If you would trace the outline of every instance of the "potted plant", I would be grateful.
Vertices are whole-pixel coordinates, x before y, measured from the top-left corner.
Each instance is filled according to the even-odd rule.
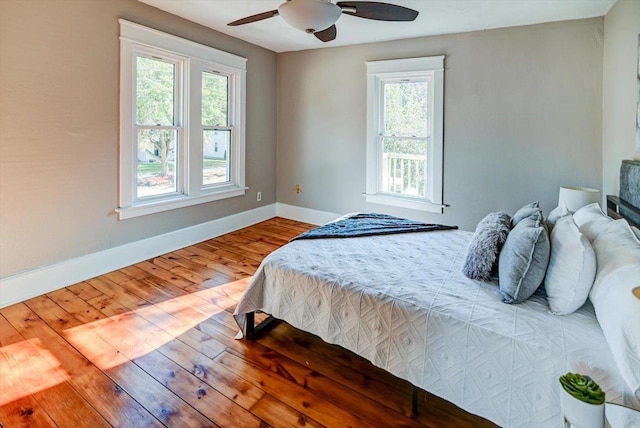
[[[560,377],[559,380],[562,386],[561,395],[561,406],[565,427],[584,428],[603,428],[605,421],[604,405],[605,401],[605,394],[596,382],[588,376],[569,372],[565,375]]]

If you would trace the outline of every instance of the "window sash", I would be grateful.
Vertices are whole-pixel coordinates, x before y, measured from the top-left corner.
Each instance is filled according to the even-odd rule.
[[[398,198],[405,198],[428,201],[433,201],[433,196],[432,187],[428,186],[425,189],[424,195],[419,196],[387,191],[383,186],[385,162],[383,158],[384,154],[382,143],[384,139],[408,139],[416,141],[423,141],[427,142],[427,149],[426,158],[428,161],[431,157],[429,153],[430,147],[428,143],[430,136],[431,123],[433,119],[433,102],[432,77],[430,72],[420,72],[407,75],[399,73],[384,77],[378,77],[377,82],[377,126],[378,142],[376,145],[377,162],[376,175],[377,176],[375,193],[377,193]],[[386,110],[385,86],[390,83],[398,83],[403,82],[409,83],[418,82],[427,82],[427,122],[426,126],[427,132],[427,136],[423,137],[410,135],[388,135],[384,134],[386,126],[385,116]],[[429,164],[427,163],[425,167],[425,183],[429,183]]]
[[[186,155],[186,151],[184,134],[183,119],[186,113],[184,109],[184,89],[187,85],[185,81],[186,57],[166,52],[145,45],[133,44],[133,50],[133,99],[132,107],[133,115],[133,133],[132,148],[135,153],[134,161],[131,165],[132,170],[133,194],[132,205],[174,198],[185,193],[185,183],[186,173],[183,160]],[[146,58],[164,62],[174,66],[173,98],[173,125],[150,125],[138,123],[138,94],[137,90],[138,72],[138,58]],[[139,130],[148,130],[175,131],[174,152],[174,171],[175,191],[146,195],[140,195],[138,182],[139,178],[138,171],[139,165],[138,156]]]
[[[205,161],[207,160],[204,154],[205,151],[204,142],[203,140],[202,166],[202,189],[204,190],[213,189],[233,183],[232,182],[232,173],[233,175],[232,167],[233,149],[232,144],[233,132],[233,128],[229,127],[203,127],[203,139],[204,141],[204,133],[209,132],[213,132],[220,131],[228,134],[224,145],[225,151],[224,166],[225,180],[221,181],[216,181],[208,183],[205,183]]]
[[[203,117],[201,121],[202,126],[215,126],[213,127],[227,126],[233,123],[233,111],[232,106],[234,101],[233,99],[233,92],[231,89],[233,86],[233,75],[232,75],[214,70],[211,64],[207,64],[206,66],[202,67],[200,76],[201,82],[205,81],[202,77],[206,74],[212,74],[216,76],[221,76],[226,78],[226,121],[222,124],[213,125],[206,123]],[[202,84],[200,93],[202,102],[204,98],[203,94],[204,84]],[[203,107],[201,103],[201,113]]]
[[[380,104],[379,112],[378,131],[380,135],[385,135],[384,133],[386,129],[386,117],[387,109],[385,93],[386,86],[390,84],[407,83],[426,83],[427,89],[427,100],[430,100],[432,93],[432,86],[433,82],[431,77],[428,73],[423,76],[409,76],[404,78],[400,77],[384,78],[380,79],[378,100]],[[427,108],[427,120],[425,126],[425,135],[392,134],[388,136],[426,138],[430,137],[431,133],[430,118],[432,114],[431,103],[428,103]]]
[[[227,81],[226,99],[227,103],[227,122],[224,126],[204,124],[204,119],[200,117],[198,138],[203,147],[199,152],[200,159],[199,160],[201,174],[199,178],[199,190],[204,193],[217,191],[222,188],[232,185],[241,179],[240,175],[240,167],[239,163],[234,162],[237,155],[233,155],[237,150],[236,139],[238,135],[238,130],[235,125],[238,117],[237,100],[237,91],[235,90],[237,83],[237,76],[218,64],[201,61],[197,66],[200,85],[198,90],[200,103],[198,107],[198,112],[202,112],[203,107],[202,103],[203,97],[203,92],[202,77],[205,73],[209,73],[226,77]],[[229,132],[228,151],[228,158],[226,162],[226,175],[227,179],[223,182],[209,183],[204,183],[204,135],[205,131],[218,131]]]

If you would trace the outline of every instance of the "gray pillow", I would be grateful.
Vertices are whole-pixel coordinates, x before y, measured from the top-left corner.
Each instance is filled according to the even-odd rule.
[[[522,220],[511,230],[500,254],[499,261],[499,277],[500,291],[503,297],[503,301],[507,303],[521,303],[530,297],[543,282],[550,255],[550,244],[547,232],[542,223],[542,218],[534,216]]]
[[[513,215],[512,220],[512,227],[514,227],[521,221],[526,218],[534,216],[535,217],[540,217],[542,220],[542,212],[539,207],[539,202],[535,201],[522,207]]]
[[[497,269],[498,255],[507,238],[507,236],[511,228],[511,219],[510,215],[504,212],[497,212],[495,213],[490,213],[479,222],[468,247],[465,260],[462,271],[464,275],[472,279],[488,281]]]

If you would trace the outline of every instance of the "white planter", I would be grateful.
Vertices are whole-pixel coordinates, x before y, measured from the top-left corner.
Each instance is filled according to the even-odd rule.
[[[586,403],[572,396],[560,385],[561,393],[560,399],[561,401],[561,410],[565,428],[604,428],[605,424],[605,408],[604,403],[598,405]]]

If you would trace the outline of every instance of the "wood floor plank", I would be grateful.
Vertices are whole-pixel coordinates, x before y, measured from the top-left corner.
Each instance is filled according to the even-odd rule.
[[[263,257],[248,251],[246,248],[242,248],[237,245],[231,245],[220,240],[213,239],[196,245],[198,247],[205,249],[222,258],[236,263],[244,261],[248,262],[251,260],[258,264],[262,261]]]
[[[81,282],[67,287],[65,287],[77,295],[84,300],[89,300],[100,296],[103,294],[99,291],[86,282]]]
[[[165,425],[182,426],[206,427],[215,426],[212,422],[143,370],[121,351],[106,341],[95,331],[98,326],[92,325],[88,326],[77,320],[46,296],[42,296],[25,302],[31,309],[51,327],[62,335],[91,362],[99,368],[157,419]],[[130,346],[135,349],[127,349],[128,353],[133,354],[147,348],[143,343]],[[113,333],[112,339],[120,339],[117,334]]]
[[[127,290],[131,293],[140,297],[152,304],[176,297],[180,295],[170,284],[156,283],[158,282],[151,281],[147,278],[140,280],[130,278],[129,280],[119,283],[121,287]]]
[[[268,371],[262,370],[254,364],[238,356],[225,351],[215,359],[241,377],[263,388],[267,393],[277,396],[280,400],[296,410],[305,414],[324,425],[329,426],[358,427],[371,427],[371,422],[360,419],[351,413],[319,397],[307,389]]]
[[[113,298],[117,293],[118,297],[117,300],[130,309],[137,309],[152,306],[152,303],[131,292],[105,276],[94,278],[87,281],[88,284],[104,295]],[[73,293],[73,286],[69,288]]]
[[[310,418],[303,413],[299,412],[268,394],[266,394],[257,404],[252,407],[252,412],[271,425],[275,427],[289,427],[296,428],[303,427],[320,428],[325,426]]]
[[[195,246],[190,246],[174,252],[195,262],[203,264],[208,267],[219,272],[230,280],[234,280],[244,278],[246,275],[242,272],[238,272],[235,270],[230,268],[223,263],[225,260],[221,257],[208,250]],[[234,262],[228,260],[225,262]]]
[[[10,364],[7,360],[5,354],[6,350],[0,353],[0,426],[7,427],[55,427],[56,425],[43,408],[33,396],[24,386],[24,382],[21,376],[17,376],[10,371]],[[12,328],[4,316],[0,315],[0,347],[5,348],[11,345],[22,342],[25,338]]]
[[[5,354],[0,352],[0,404],[0,426],[5,427],[57,427],[57,426],[38,401],[24,386],[23,382],[16,381],[10,374],[11,364],[8,360]],[[22,395],[7,397],[7,391],[18,391],[22,391]]]
[[[131,397],[120,389],[115,383],[60,336],[50,328],[32,311],[26,305],[15,305],[2,311],[3,315],[9,320],[13,327],[21,331],[26,340],[38,340],[44,344],[46,351],[45,358],[50,355],[50,364],[59,364],[62,371],[66,373],[70,385],[113,426],[132,426],[138,424],[142,424],[146,426],[162,426],[156,419]]]
[[[264,241],[272,243],[281,246],[287,243],[293,236],[289,237],[284,235],[280,233],[275,233],[269,230],[265,227],[260,227],[260,223],[254,227],[241,230],[237,232],[243,236],[249,237],[253,239],[263,239]]]
[[[272,234],[268,234],[267,232],[262,232],[252,228],[239,230],[236,235],[254,242],[260,242],[269,244],[274,246],[276,249],[286,244],[288,240],[282,237],[277,237]]]
[[[380,394],[380,399],[389,398],[393,399],[398,404],[390,406],[407,414],[410,410],[410,404],[408,398],[411,393],[411,386],[408,382],[398,378],[387,378],[385,371],[373,367],[363,372],[362,367],[369,367],[369,362],[339,347],[326,347],[317,337],[303,333],[287,324],[281,324],[269,334],[260,339],[260,343],[282,351],[285,355],[298,361],[304,361],[314,364],[314,369],[325,375],[337,380],[346,385],[354,387],[357,385],[365,387],[371,394],[375,394],[379,391],[386,391]],[[387,390],[394,390],[393,397],[388,397]]]
[[[180,250],[161,256],[163,258],[169,260],[173,263],[184,268],[188,272],[192,272],[197,274],[204,278],[201,282],[214,281],[218,280],[223,283],[234,280],[231,276],[226,275],[219,271],[209,267],[206,262],[198,262],[193,260],[193,258],[197,258],[197,255],[191,255],[191,258],[182,256]]]
[[[213,277],[203,272],[207,268],[204,266],[196,270],[192,268],[191,269],[184,266],[177,261],[175,257],[160,256],[153,259],[152,263],[161,267],[167,270],[173,274],[183,278],[192,283],[190,286],[194,284],[200,284]],[[181,287],[184,289],[187,287]]]
[[[346,366],[338,364],[325,353],[324,355],[314,352],[307,347],[294,340],[285,340],[281,338],[282,330],[288,331],[290,327],[285,324],[277,327],[258,341],[262,344],[276,350],[295,361],[307,363],[310,368],[350,388],[365,388],[375,399],[389,407],[404,414],[411,414],[411,386],[408,382],[395,378],[391,383],[387,382],[386,376],[376,376],[374,371],[359,370],[357,366]]]
[[[225,349],[225,345],[197,329],[197,321],[182,314],[171,314],[153,305],[143,305],[143,303],[149,303],[138,297],[130,295],[127,291],[115,284],[101,288],[108,294],[100,298],[92,299],[87,302],[92,306],[103,312],[113,314],[120,312],[136,311],[138,315],[161,328],[171,335],[209,358],[213,358]]]
[[[126,274],[121,270],[117,270],[105,274],[99,277],[93,279],[101,278],[108,279],[110,279],[109,280],[119,284],[123,281],[129,280],[133,275],[130,276]],[[90,279],[86,281],[90,283]],[[144,275],[147,276],[149,275]]]
[[[232,400],[219,392],[210,385],[164,356],[158,352],[151,352],[143,356],[136,358],[135,362],[177,395],[218,425],[222,427],[232,426],[253,427],[259,427],[263,425],[263,421],[243,408]]]
[[[227,397],[235,401],[247,409],[262,397],[263,392],[250,384],[241,380],[218,364],[214,364],[212,359],[225,349],[224,345],[204,333],[208,340],[217,344],[218,351],[212,356],[202,352],[194,347],[197,353],[185,348],[183,340],[174,339],[163,344],[157,350],[195,375],[202,381],[210,385],[222,393]],[[106,315],[112,317],[127,312],[127,309],[120,305],[113,299],[107,298],[101,300],[102,304],[100,310]],[[154,317],[149,315],[149,309],[160,310],[154,306],[137,313],[142,317],[153,322]],[[164,326],[163,320],[159,325]],[[136,336],[138,331],[133,331]]]
[[[161,383],[212,421],[221,426],[228,426],[234,422],[244,426],[260,426],[262,421],[250,413],[246,412],[242,407],[191,372],[194,368],[193,362],[185,368],[172,360],[171,356],[190,359],[198,355],[196,350],[173,340],[173,336],[141,317],[135,312],[123,312],[117,309],[111,318],[105,313],[93,308],[88,309],[86,303],[67,290],[60,290],[48,295],[57,303],[79,321],[87,323],[97,318],[105,322],[93,331],[113,346]],[[256,398],[252,401],[249,395],[243,395],[247,407],[253,405],[261,396],[256,389],[251,391]],[[158,350],[173,341],[172,346],[164,349],[168,355]],[[238,398],[242,392],[236,390],[231,395]],[[251,385],[246,384],[246,389],[254,389]]]
[[[258,351],[254,348],[247,348],[241,353],[229,351],[259,366],[263,369],[272,372],[313,392],[324,399],[366,420],[388,427],[417,427],[422,425],[404,415],[389,408],[381,412],[375,401],[311,369],[305,364],[296,362],[275,351]]]
[[[61,367],[61,363],[53,355],[49,356],[48,344],[44,343],[39,340],[24,340],[7,347],[3,346],[0,352],[2,356],[3,377],[11,377],[15,379],[12,383],[21,385],[24,391],[30,393],[56,424],[67,423],[72,426],[81,426],[85,424],[97,427],[109,427],[110,425],[69,383],[69,375]],[[0,312],[10,323],[3,326],[3,331],[15,329],[11,324],[11,311],[15,310],[16,305],[4,309]],[[20,390],[13,389],[13,393],[20,393]]]
[[[147,278],[150,274],[136,265],[133,265],[120,269],[120,272],[130,277],[140,280]]]
[[[183,289],[188,286],[194,283],[179,276],[160,266],[155,264],[148,261],[144,261],[137,264],[135,266],[143,270],[151,275],[161,279],[175,286]]]

